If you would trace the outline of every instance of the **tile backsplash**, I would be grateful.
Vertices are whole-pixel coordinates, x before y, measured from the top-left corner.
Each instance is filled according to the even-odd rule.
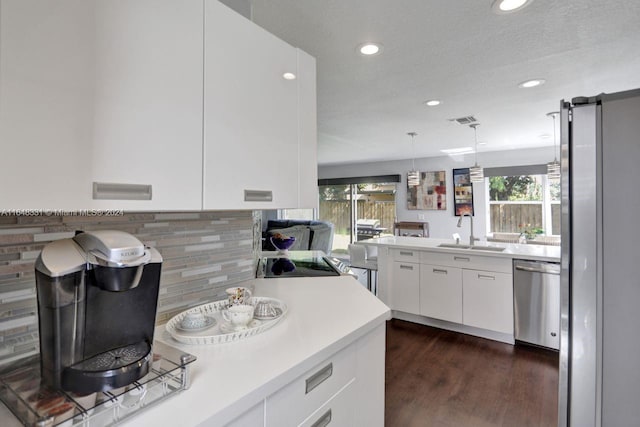
[[[224,288],[254,277],[259,248],[261,225],[261,211],[210,211],[202,212],[125,213],[118,216],[0,216],[0,364],[38,353],[38,331],[34,263],[43,247],[51,241],[74,236],[76,230],[88,230],[111,229],[125,231],[135,236],[145,244],[156,248],[163,257],[157,323],[164,323],[177,313],[189,307],[224,297]]]

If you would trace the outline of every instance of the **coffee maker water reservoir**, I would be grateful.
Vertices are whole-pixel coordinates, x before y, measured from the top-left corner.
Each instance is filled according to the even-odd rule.
[[[152,355],[152,343],[155,324],[162,258],[155,249],[146,247],[135,237],[125,232],[101,230],[81,233],[72,238],[55,241],[44,247],[36,263],[36,282],[38,302],[41,364],[41,374],[45,383],[55,388],[82,394],[122,387],[139,379],[148,373]]]

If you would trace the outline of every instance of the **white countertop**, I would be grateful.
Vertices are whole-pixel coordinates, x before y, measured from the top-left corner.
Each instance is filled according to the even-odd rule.
[[[356,242],[359,244],[370,246],[381,246],[393,248],[438,251],[448,253],[463,253],[486,256],[511,258],[558,262],[560,261],[561,249],[559,246],[555,246],[528,244],[515,244],[491,242],[477,242],[475,246],[503,247],[506,249],[501,252],[477,250],[458,248],[442,248],[437,246],[441,244],[455,244],[455,240],[429,238],[396,236],[386,236],[388,237],[375,238]],[[461,246],[465,245],[463,240]]]
[[[157,328],[156,339],[195,355],[198,359],[192,366],[192,384],[190,389],[143,413],[131,420],[130,425],[196,425],[215,416],[215,424],[224,424],[258,403],[262,399],[290,382],[324,359],[368,332],[391,317],[389,309],[351,276],[338,277],[254,279],[255,295],[273,297],[284,301],[290,307],[286,317],[273,328],[261,334],[234,343],[196,346],[181,344],[169,337],[162,326]]]
[[[256,279],[242,284],[255,286],[254,295],[277,298],[285,302],[289,308],[287,315],[279,324],[263,333],[237,342],[215,345],[186,345],[173,340],[160,325],[156,330],[156,339],[194,355],[198,358],[191,366],[191,387],[156,406],[148,408],[122,424],[126,426],[154,426],[177,425],[185,427],[198,425],[208,420],[207,425],[221,425],[236,417],[337,351],[372,330],[390,317],[390,310],[351,276],[316,278],[288,278]],[[0,404],[0,426],[20,425],[7,408]]]

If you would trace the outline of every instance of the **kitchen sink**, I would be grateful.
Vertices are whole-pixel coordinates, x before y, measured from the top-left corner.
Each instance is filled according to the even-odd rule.
[[[502,252],[506,249],[502,247],[490,246],[474,246],[459,244],[450,244],[444,243],[437,246],[443,248],[464,249],[479,250],[483,251]]]
[[[468,245],[456,244],[450,244],[442,243],[444,244],[439,244],[438,247],[446,248],[463,249],[468,249],[472,248],[472,247]]]
[[[498,252],[502,252],[506,249],[502,247],[488,246],[471,246],[470,249],[475,250],[480,250]]]

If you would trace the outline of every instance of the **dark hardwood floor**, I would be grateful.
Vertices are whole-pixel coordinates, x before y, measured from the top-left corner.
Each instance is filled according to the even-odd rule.
[[[525,346],[514,346],[394,319],[387,323],[386,382],[385,427],[433,426],[450,426],[454,427],[499,426],[511,427],[534,426],[557,426],[557,414],[558,356],[556,352]]]

